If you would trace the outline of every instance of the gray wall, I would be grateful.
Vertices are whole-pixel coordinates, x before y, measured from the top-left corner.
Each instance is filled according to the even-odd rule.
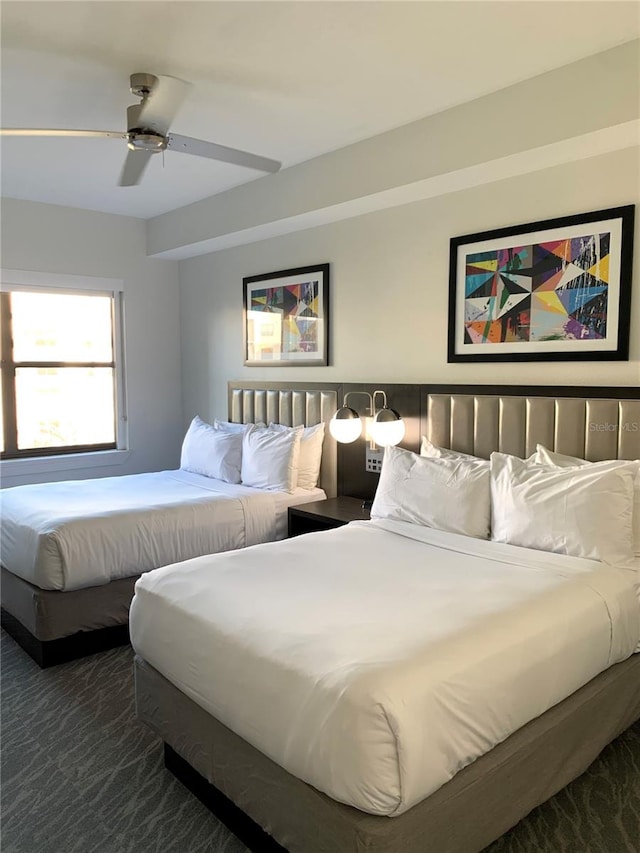
[[[3,268],[121,279],[124,283],[125,301],[125,334],[129,452],[121,455],[118,465],[95,468],[69,468],[70,458],[61,471],[51,470],[51,460],[8,460],[0,465],[3,487],[32,482],[134,473],[177,467],[182,436],[180,373],[179,306],[177,262],[148,259],[145,250],[146,232],[143,220],[4,198],[2,204],[2,264]]]
[[[640,215],[636,220],[631,347],[629,362],[578,362],[499,364],[446,364],[449,237],[496,227],[637,202],[640,177],[637,150],[617,152],[265,241],[180,262],[181,324],[185,421],[198,411],[204,418],[224,415],[226,408],[226,381],[232,379],[328,381],[504,383],[640,385],[640,281],[639,277]],[[243,366],[242,336],[242,276],[324,261],[331,261],[331,366],[324,368],[248,368]]]

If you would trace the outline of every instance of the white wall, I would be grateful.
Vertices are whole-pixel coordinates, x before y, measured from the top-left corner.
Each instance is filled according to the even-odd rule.
[[[509,225],[639,202],[640,177],[638,148],[630,148],[363,216],[180,262],[180,281],[184,422],[197,413],[206,418],[226,414],[226,382],[233,379],[333,381],[640,385],[640,214],[636,218],[630,361],[491,364],[447,364],[447,312],[449,240],[453,236]],[[242,335],[242,277],[326,260],[331,263],[331,366],[324,368],[243,368]]]
[[[9,460],[0,464],[3,487],[32,482],[134,473],[177,467],[182,433],[180,374],[179,306],[177,262],[149,259],[145,253],[146,233],[144,220],[31,202],[2,199],[2,264],[4,268],[120,279],[124,282],[125,302],[125,338],[129,453],[120,454],[117,466],[69,468],[70,458],[65,459],[67,467],[58,472],[46,470],[49,461]]]

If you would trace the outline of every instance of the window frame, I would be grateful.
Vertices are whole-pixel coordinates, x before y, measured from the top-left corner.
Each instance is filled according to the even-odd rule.
[[[32,361],[16,362],[13,357],[13,343],[11,339],[11,322],[4,320],[0,327],[2,354],[2,380],[4,449],[0,454],[0,460],[10,462],[96,454],[127,449],[127,427],[123,337],[123,284],[121,280],[72,275],[40,273],[2,269],[1,274],[0,298],[2,302],[3,316],[8,317],[10,312],[10,294],[17,291],[77,295],[106,296],[111,299],[112,362],[48,361]],[[114,418],[115,440],[109,443],[17,449],[17,416],[15,378],[15,370],[22,367],[48,368],[65,367],[111,367],[114,372]]]

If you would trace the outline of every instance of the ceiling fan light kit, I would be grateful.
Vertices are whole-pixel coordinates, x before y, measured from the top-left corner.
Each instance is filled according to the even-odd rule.
[[[167,150],[189,154],[267,172],[277,172],[281,166],[280,162],[241,150],[193,138],[167,133],[192,84],[178,78],[137,72],[130,76],[130,89],[133,94],[141,98],[141,102],[127,107],[127,132],[112,131],[61,129],[32,129],[6,128],[0,129],[0,135],[35,137],[49,136],[56,137],[101,137],[127,139],[128,150],[119,181],[119,186],[133,186],[139,182],[152,154]]]

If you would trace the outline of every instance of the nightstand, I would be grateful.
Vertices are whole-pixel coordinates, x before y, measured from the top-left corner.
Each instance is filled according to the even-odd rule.
[[[363,499],[343,496],[289,507],[288,512],[288,536],[291,537],[310,532],[329,530],[346,524],[355,520],[369,520],[370,516],[369,510],[362,509]]]

